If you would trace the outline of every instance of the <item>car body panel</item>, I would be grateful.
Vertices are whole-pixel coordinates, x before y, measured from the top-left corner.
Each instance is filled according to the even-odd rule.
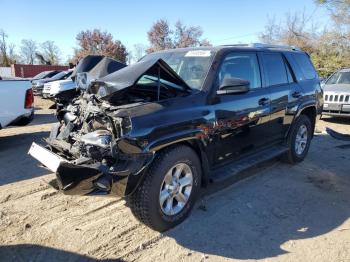
[[[11,124],[14,124],[19,121],[23,118],[31,119],[34,112],[34,108],[25,108],[25,102],[26,92],[30,87],[30,82],[26,80],[1,80],[0,83],[0,127],[3,128]]]

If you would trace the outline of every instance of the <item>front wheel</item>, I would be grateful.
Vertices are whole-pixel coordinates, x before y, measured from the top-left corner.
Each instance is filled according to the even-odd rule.
[[[300,115],[299,117],[293,125],[287,139],[288,151],[284,156],[283,159],[287,162],[292,164],[303,161],[307,154],[310,146],[312,135],[312,130],[313,130],[311,122],[308,116],[304,115]]]
[[[196,154],[191,148],[182,145],[169,148],[159,153],[147,172],[144,179],[133,194],[129,196],[127,200],[132,212],[138,220],[150,227],[158,231],[165,231],[175,226],[183,221],[189,214],[194,204],[200,188],[201,180],[201,169],[200,162]]]

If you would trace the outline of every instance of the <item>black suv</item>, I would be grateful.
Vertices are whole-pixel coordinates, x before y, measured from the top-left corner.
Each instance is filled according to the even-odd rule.
[[[54,126],[45,148],[33,143],[29,153],[58,175],[51,185],[69,195],[116,195],[125,197],[134,215],[142,222],[156,230],[164,231],[178,224],[186,218],[194,204],[201,186],[239,176],[243,170],[280,155],[291,164],[302,161],[308,152],[317,116],[322,111],[322,94],[317,74],[307,54],[294,47],[253,44],[168,50],[147,55],[140,61],[101,78],[93,80],[84,90],[80,90],[75,99],[58,112],[59,123]]]

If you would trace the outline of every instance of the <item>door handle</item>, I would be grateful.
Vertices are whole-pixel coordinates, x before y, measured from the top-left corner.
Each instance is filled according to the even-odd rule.
[[[297,98],[301,97],[302,96],[301,92],[297,91],[295,91],[292,93],[292,97]]]
[[[267,105],[270,101],[270,99],[266,97],[262,98],[258,101],[259,105]]]

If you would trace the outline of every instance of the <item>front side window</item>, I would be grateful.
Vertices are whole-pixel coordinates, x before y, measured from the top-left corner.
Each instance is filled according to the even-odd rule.
[[[251,89],[260,88],[261,86],[261,80],[259,66],[256,53],[247,53],[235,52],[226,56],[220,69],[218,77],[219,87],[225,78],[237,78],[249,81]]]
[[[267,85],[270,86],[285,84],[288,84],[288,79],[285,64],[282,55],[278,53],[266,53],[262,55],[265,72],[266,79],[267,81]]]

